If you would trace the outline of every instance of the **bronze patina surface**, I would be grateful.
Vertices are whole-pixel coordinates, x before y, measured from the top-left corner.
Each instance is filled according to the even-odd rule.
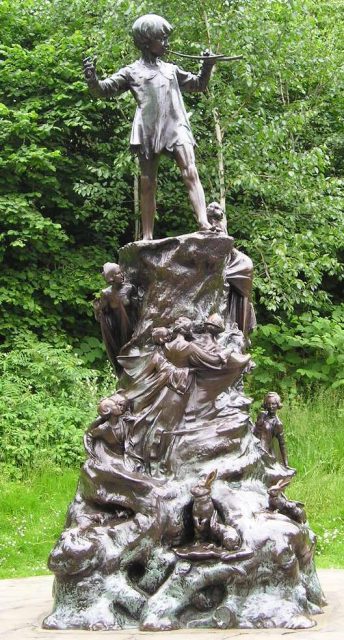
[[[51,554],[48,565],[55,574],[55,610],[44,622],[46,628],[120,629],[133,626],[152,631],[199,627],[214,628],[307,628],[315,624],[310,615],[320,613],[324,600],[314,565],[315,537],[308,526],[302,504],[288,500],[282,492],[296,472],[289,468],[281,423],[275,412],[281,402],[275,393],[268,394],[255,427],[249,416],[250,399],[243,393],[243,377],[252,367],[247,349],[251,314],[250,304],[249,259],[235,250],[233,239],[222,230],[159,240],[135,242],[120,249],[119,265],[104,267],[104,276],[115,275],[114,292],[100,296],[106,313],[112,314],[109,326],[116,343],[117,370],[121,372],[116,392],[99,403],[99,416],[85,433],[86,460],[82,470],[77,493],[69,508],[66,527]],[[126,316],[132,319],[123,345],[118,299],[120,295]],[[280,463],[271,446],[276,437],[282,454]],[[233,315],[233,291],[237,297]]]
[[[155,199],[159,159],[162,153],[168,153],[177,163],[187,190],[192,207],[200,229],[206,230],[211,228],[207,219],[204,191],[196,169],[194,149],[195,142],[182,97],[182,92],[204,92],[208,86],[212,69],[218,58],[211,55],[204,55],[200,72],[196,75],[182,69],[178,66],[161,60],[168,50],[168,37],[173,27],[163,18],[154,14],[149,14],[137,19],[133,26],[134,43],[141,53],[141,57],[103,80],[99,80],[96,72],[95,59],[88,58],[84,60],[85,76],[91,92],[96,97],[110,98],[127,91],[131,92],[137,104],[130,140],[131,149],[138,155],[141,171],[141,210],[143,239],[152,239],[156,206]]]
[[[132,32],[143,57],[101,82],[90,59],[85,60],[85,73],[92,92],[108,97],[130,89],[138,104],[130,142],[139,155],[141,167],[141,203],[144,240],[123,246],[117,262],[107,262],[102,269],[107,284],[94,306],[109,359],[119,377],[116,389],[99,403],[98,416],[84,432],[86,458],[74,500],[69,506],[65,528],[49,557],[49,568],[55,573],[54,610],[43,622],[46,629],[116,629],[137,627],[144,631],[164,631],[187,628],[310,628],[325,602],[314,565],[315,536],[309,528],[302,503],[289,500],[283,493],[296,471],[289,467],[283,424],[277,415],[282,400],[274,391],[267,394],[255,425],[248,414],[252,400],[244,395],[244,378],[254,366],[249,352],[250,334],[257,322],[251,300],[253,267],[251,259],[235,247],[234,239],[228,235],[225,214],[216,201],[207,206],[194,162],[193,140],[180,92],[205,90],[214,60],[206,58],[197,77],[161,60],[171,27],[164,19],[151,14],[136,21]],[[200,227],[198,232],[171,238],[152,240],[155,205],[156,175],[159,155],[167,150],[178,162]]]

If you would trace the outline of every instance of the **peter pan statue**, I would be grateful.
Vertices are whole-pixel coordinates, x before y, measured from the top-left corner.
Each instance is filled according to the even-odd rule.
[[[152,240],[156,205],[157,171],[161,153],[167,153],[174,157],[180,169],[200,230],[211,230],[211,225],[207,219],[205,197],[196,166],[194,151],[195,141],[191,131],[181,92],[203,92],[207,87],[215,61],[211,55],[203,61],[200,72],[196,75],[181,69],[176,65],[164,62],[161,58],[166,52],[168,45],[168,37],[173,27],[163,18],[154,14],[147,14],[137,19],[132,27],[135,46],[142,52],[141,58],[103,80],[99,80],[96,73],[95,62],[88,58],[84,60],[85,76],[91,92],[94,96],[108,98],[130,90],[138,104],[132,128],[130,143],[131,149],[138,155],[141,172],[141,208],[143,239]]]

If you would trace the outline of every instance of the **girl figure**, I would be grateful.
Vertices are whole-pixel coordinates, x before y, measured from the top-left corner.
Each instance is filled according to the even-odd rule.
[[[274,456],[273,445],[273,441],[275,438],[278,442],[282,461],[285,467],[288,467],[288,462],[287,451],[284,436],[283,424],[276,414],[277,410],[282,407],[281,398],[276,392],[269,392],[265,397],[263,403],[263,410],[258,417],[253,432],[255,436],[259,439],[262,447],[266,452],[273,456]]]
[[[85,449],[90,456],[91,460],[102,465],[111,464],[123,464],[129,471],[143,471],[143,465],[142,460],[136,456],[132,449],[130,437],[130,425],[132,421],[128,399],[121,393],[115,393],[115,394],[100,401],[98,408],[99,417],[91,424],[84,436],[84,443]]]
[[[112,451],[122,456],[124,452],[125,430],[123,421],[118,418],[126,412],[128,403],[127,399],[121,394],[115,394],[101,400],[98,406],[99,417],[90,425],[84,436],[84,445],[87,452],[92,458],[96,457],[96,444],[99,439]]]
[[[93,302],[96,320],[100,322],[102,336],[110,362],[120,375],[121,369],[118,363],[117,357],[123,345],[127,343],[131,336],[136,319],[136,315],[138,303],[138,299],[136,287],[130,283],[126,282],[124,274],[120,266],[116,263],[104,263],[102,275],[109,286],[102,290],[100,297]]]
[[[152,329],[152,346],[148,352],[123,355],[119,355],[119,360],[125,372],[128,385],[125,392],[133,405],[133,421],[130,430],[130,441],[132,445],[132,452],[145,461],[146,469],[151,472],[163,459],[170,443],[169,434],[181,424],[189,395],[189,391],[192,381],[192,375],[187,367],[176,367],[167,359],[164,350],[165,345],[171,341],[173,336],[171,328],[160,327]]]
[[[141,52],[141,58],[101,81],[96,74],[95,62],[88,58],[84,60],[85,77],[91,92],[94,96],[108,98],[130,90],[138,104],[132,128],[130,143],[131,148],[138,156],[141,172],[141,210],[143,239],[152,240],[156,203],[157,173],[161,153],[168,153],[174,158],[178,165],[190,199],[200,230],[210,230],[211,226],[207,219],[205,197],[195,163],[194,147],[195,143],[182,97],[181,92],[204,92],[207,87],[215,61],[210,54],[209,59],[205,60],[198,75],[187,72],[174,65],[161,60],[168,47],[168,37],[173,27],[163,18],[154,14],[147,14],[136,20],[132,28],[134,43]]]

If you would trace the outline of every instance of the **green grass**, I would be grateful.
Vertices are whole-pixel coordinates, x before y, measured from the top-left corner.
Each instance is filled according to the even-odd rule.
[[[304,502],[310,526],[317,535],[318,541],[316,555],[317,566],[325,568],[344,568],[344,505],[343,501],[344,489],[344,477],[333,474],[316,474],[296,478],[287,493],[290,498]]]
[[[300,400],[290,406],[286,403],[280,415],[284,423],[286,439],[289,453],[289,464],[297,469],[297,475],[286,493],[290,498],[304,502],[310,525],[318,536],[317,555],[317,566],[322,567],[331,567],[344,568],[344,402],[343,393],[328,391],[321,391],[314,399]]]
[[[290,498],[304,502],[310,525],[318,537],[317,566],[344,568],[344,398],[337,394],[322,392],[312,401],[299,400],[291,405],[286,404],[280,414],[284,422],[290,465],[297,468],[298,473],[287,493]],[[74,495],[79,472],[74,469],[61,469],[47,466],[20,480],[0,479],[0,578],[29,576],[47,573],[46,561],[50,551],[63,528],[67,506]]]
[[[38,575],[49,573],[47,566],[47,558],[62,530],[65,519],[67,506],[75,493],[79,470],[60,470],[52,467],[31,473],[29,478],[22,480],[10,481],[1,480],[0,485],[0,578],[8,578]]]

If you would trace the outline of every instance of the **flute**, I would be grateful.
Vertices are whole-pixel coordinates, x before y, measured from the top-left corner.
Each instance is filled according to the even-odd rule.
[[[243,59],[243,55],[233,56],[228,56],[221,54],[199,55],[192,55],[174,51],[170,49],[166,49],[167,53],[181,57],[196,60],[202,61],[211,59],[215,59],[217,61],[233,61]]]

